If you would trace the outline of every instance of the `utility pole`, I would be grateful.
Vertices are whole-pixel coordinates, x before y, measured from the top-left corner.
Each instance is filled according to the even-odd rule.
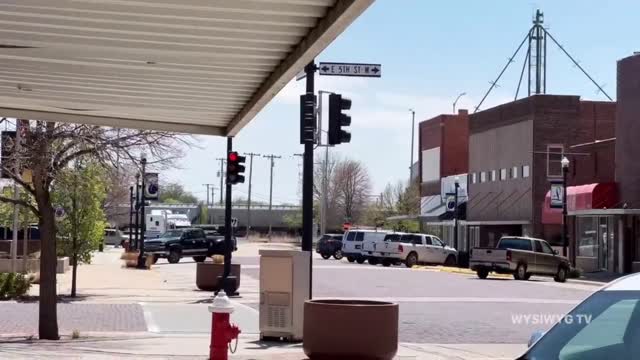
[[[210,188],[213,187],[214,187],[215,190],[214,184],[206,183],[208,184],[203,184],[203,186],[206,186],[207,190],[206,192],[207,196],[207,200],[206,205],[209,206],[211,204],[213,204],[213,201],[210,202]]]
[[[253,157],[256,156],[261,156],[261,154],[251,152],[249,153],[244,153],[244,155],[246,155],[250,157],[249,168],[249,177],[248,188],[247,211],[247,223],[246,230],[247,236],[248,238],[251,227],[251,204],[252,182],[252,173]]]
[[[303,174],[302,169],[303,165],[302,162],[298,164],[298,195],[300,196],[301,202],[302,204],[302,179],[303,181],[302,174]],[[304,154],[300,153],[294,153],[293,156],[296,156],[301,158],[301,162],[302,161]]]
[[[220,201],[219,199],[220,206],[223,206],[223,191],[224,187],[223,184],[223,180],[225,175],[224,170],[224,164],[226,160],[226,158],[222,157],[224,158],[216,158],[216,160],[220,161]]]
[[[325,147],[325,158],[323,166],[322,187],[322,193],[320,211],[320,230],[321,234],[326,234],[328,207],[328,172],[329,150],[328,138],[324,146],[321,142],[323,132],[322,125],[323,94],[334,94],[333,92],[320,90],[318,92],[318,106],[317,113],[318,121],[317,119],[318,127],[318,146],[322,146]]]
[[[274,163],[274,159],[279,159],[282,157],[271,154],[270,155],[266,155],[262,156],[270,159],[270,183],[269,204],[269,228],[268,233],[269,239],[271,238],[272,228],[272,206],[273,184],[273,175]]]
[[[410,161],[410,165],[409,169],[410,173],[409,180],[409,185],[411,185],[412,181],[412,172],[414,161],[414,147],[415,127],[415,112],[412,108],[408,110],[412,113],[412,117],[411,138],[411,144]]]

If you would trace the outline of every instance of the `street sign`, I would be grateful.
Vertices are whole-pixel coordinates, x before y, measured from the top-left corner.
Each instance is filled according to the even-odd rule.
[[[344,76],[367,77],[381,77],[381,64],[346,63],[324,62],[320,62],[318,67],[320,75],[335,76]]]
[[[62,220],[66,217],[66,213],[63,207],[59,206],[55,208],[54,215],[57,221],[58,220]]]

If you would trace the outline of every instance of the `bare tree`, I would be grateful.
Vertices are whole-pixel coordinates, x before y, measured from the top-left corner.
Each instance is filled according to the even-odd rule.
[[[29,128],[25,139],[13,152],[12,157],[1,165],[3,171],[35,199],[35,205],[28,201],[0,196],[0,202],[14,203],[30,209],[38,218],[41,236],[40,289],[39,306],[39,338],[54,340],[59,339],[56,305],[57,301],[56,286],[56,226],[52,201],[51,187],[62,170],[71,163],[82,158],[89,158],[108,168],[119,166],[137,166],[141,153],[146,152],[151,165],[165,165],[181,155],[180,151],[176,151],[180,144],[187,144],[189,140],[172,133],[144,130],[118,129],[86,125],[37,121],[25,121]],[[31,177],[24,176],[22,169],[30,169]],[[21,167],[10,166],[16,162],[10,160],[20,160]]]
[[[357,222],[363,213],[368,200],[371,189],[371,181],[367,170],[363,163],[355,160],[347,159],[338,163],[335,168],[334,185],[336,189],[337,198],[336,200],[346,221]]]

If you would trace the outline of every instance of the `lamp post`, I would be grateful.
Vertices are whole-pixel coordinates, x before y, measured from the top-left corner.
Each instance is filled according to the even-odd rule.
[[[144,247],[146,224],[145,212],[146,198],[146,189],[145,185],[146,171],[146,165],[147,161],[145,153],[143,154],[141,160],[141,165],[142,169],[141,174],[142,179],[141,180],[140,213],[140,220],[141,224],[140,229],[140,235],[141,239],[139,243],[138,269],[146,269],[146,258],[144,254]]]
[[[563,212],[562,210],[563,218],[563,256],[566,257],[567,255],[567,251],[569,243],[568,239],[567,216],[568,211],[567,210],[567,179],[568,171],[570,163],[569,159],[567,157],[563,157],[561,161],[563,177]]]
[[[454,248],[458,250],[458,203],[459,181],[460,181],[458,176],[456,176],[454,182],[455,191],[454,194],[454,205],[455,203],[454,210]]]
[[[412,181],[412,177],[413,173],[412,174],[414,159],[414,139],[415,133],[414,135],[415,127],[415,113],[414,109],[409,109],[409,110],[412,114],[412,118],[411,139],[411,147],[410,164],[409,171],[410,169],[409,184],[410,185]]]
[[[456,112],[456,106],[458,101],[461,97],[466,95],[466,92],[463,92],[459,94],[453,103],[453,114],[457,113]]]
[[[135,215],[135,234],[134,249],[137,250],[139,249],[139,227],[140,223],[139,220],[140,198],[140,187],[139,185],[140,173],[136,173],[135,178],[135,203],[134,207]]]
[[[129,242],[128,246],[126,250],[129,250],[132,246],[133,239],[132,234],[133,222],[134,202],[134,186],[130,186],[130,204],[129,225]]]

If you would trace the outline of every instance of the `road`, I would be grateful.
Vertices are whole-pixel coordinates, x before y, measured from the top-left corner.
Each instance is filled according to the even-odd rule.
[[[443,344],[484,344],[495,343],[524,344],[534,330],[548,328],[552,323],[535,323],[535,317],[562,315],[598,287],[573,283],[558,284],[549,279],[540,278],[525,282],[502,278],[482,280],[470,275],[397,267],[387,268],[365,264],[351,264],[345,261],[327,260],[314,256],[314,273],[313,292],[315,297],[359,298],[394,301],[400,303],[400,341],[412,343]],[[210,331],[210,321],[204,305],[205,301],[200,304],[186,304],[178,306],[171,304],[143,304],[148,322],[153,330],[161,333],[200,332],[205,333]],[[242,264],[241,296],[233,300],[240,305],[234,316],[250,324],[244,333],[257,332],[259,258],[255,256],[235,256],[234,262]],[[190,259],[184,259],[178,264],[166,264],[160,261],[156,268],[168,282],[183,284],[186,291],[192,291],[195,265]]]

